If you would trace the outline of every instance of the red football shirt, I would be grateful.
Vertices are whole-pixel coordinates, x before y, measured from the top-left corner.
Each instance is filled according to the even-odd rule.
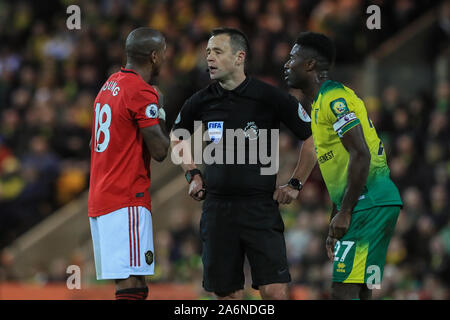
[[[139,129],[159,124],[158,113],[158,95],[154,88],[145,82],[135,71],[122,68],[119,72],[112,74],[100,90],[94,102],[94,120],[92,130],[90,182],[88,209],[88,216],[94,217],[110,213],[121,208],[132,206],[144,206],[151,212],[151,203],[149,191],[150,183],[150,163],[151,157]]]

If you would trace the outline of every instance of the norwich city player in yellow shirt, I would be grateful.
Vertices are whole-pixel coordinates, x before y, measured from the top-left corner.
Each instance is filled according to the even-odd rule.
[[[332,299],[371,299],[371,289],[380,287],[386,258],[386,253],[402,204],[398,190],[390,178],[384,148],[368,115],[363,102],[353,91],[342,84],[329,79],[328,72],[334,60],[334,46],[330,39],[320,33],[304,32],[298,38],[285,65],[285,79],[290,87],[301,89],[309,105],[303,106],[310,117],[313,136],[319,166],[333,204],[333,210],[326,245],[328,256],[333,260]],[[304,170],[299,162],[297,171]]]

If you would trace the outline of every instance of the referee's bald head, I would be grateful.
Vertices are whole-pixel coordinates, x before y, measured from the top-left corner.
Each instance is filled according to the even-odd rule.
[[[165,47],[165,39],[162,33],[157,30],[146,27],[143,27],[132,30],[126,39],[125,50],[128,64],[129,63],[140,65],[144,65],[151,62],[153,64],[158,63],[155,61],[157,53],[164,51]]]

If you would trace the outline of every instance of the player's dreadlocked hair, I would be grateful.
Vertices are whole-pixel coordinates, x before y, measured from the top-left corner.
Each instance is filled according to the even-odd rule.
[[[323,34],[311,32],[301,32],[296,41],[296,44],[309,49],[313,52],[312,53],[311,58],[315,58],[317,60],[318,70],[327,70],[331,67],[334,62],[335,56],[335,48],[333,42],[328,37]]]

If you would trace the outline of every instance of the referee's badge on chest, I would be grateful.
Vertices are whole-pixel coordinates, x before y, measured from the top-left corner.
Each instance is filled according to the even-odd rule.
[[[223,134],[223,121],[210,121],[212,122],[208,122],[208,133],[211,141],[214,143],[218,144],[222,138]]]

